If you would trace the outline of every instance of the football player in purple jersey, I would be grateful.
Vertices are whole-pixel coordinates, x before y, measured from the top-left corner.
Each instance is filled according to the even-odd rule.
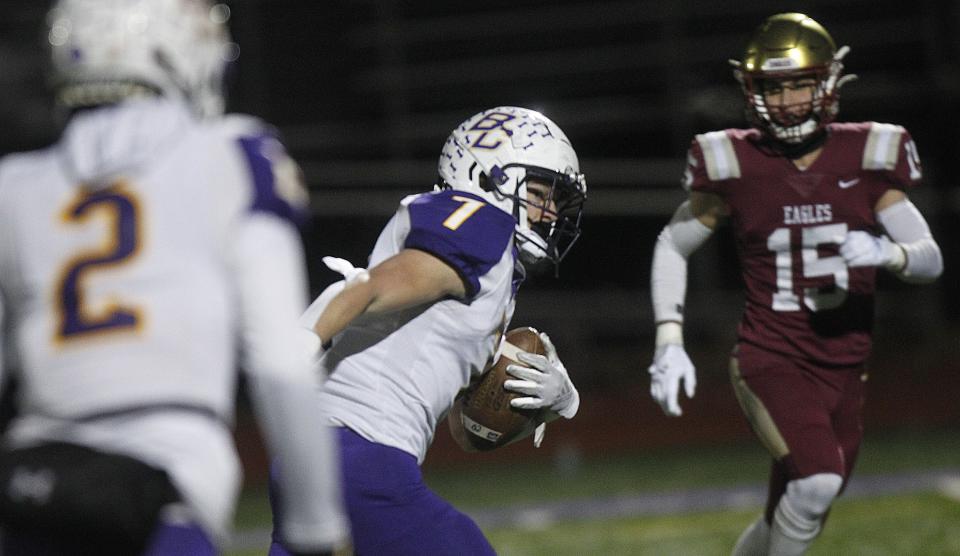
[[[651,394],[669,416],[682,414],[677,398],[682,383],[686,396],[693,397],[696,381],[694,367],[683,348],[682,328],[688,257],[724,222],[732,225],[746,289],[746,303],[729,369],[736,396],[757,437],[773,457],[767,511],[744,531],[733,554],[803,554],[818,534],[829,508],[851,474],[861,441],[865,362],[870,352],[877,268],[910,282],[931,282],[942,273],[942,255],[923,217],[906,195],[922,176],[916,145],[901,126],[875,122],[835,123],[839,88],[854,76],[841,74],[848,47],[837,48],[825,28],[802,13],[782,13],[767,18],[750,39],[742,60],[732,62],[746,99],[751,127],[700,134],[691,143],[683,184],[690,194],[658,237],[652,263],[651,290],[657,329],[654,361],[650,367]]]
[[[559,263],[577,237],[586,187],[573,146],[555,123],[536,111],[505,105],[478,113],[460,124],[448,137],[439,159],[437,191],[406,197],[381,233],[369,258],[369,270],[356,269],[341,259],[324,259],[344,274],[345,280],[330,286],[308,309],[300,323],[315,333],[314,346],[320,367],[330,377],[320,392],[319,405],[340,438],[345,497],[357,554],[387,555],[485,555],[495,553],[475,523],[431,491],[423,482],[419,469],[437,427],[450,410],[458,393],[481,375],[495,357],[514,310],[515,297],[528,264]],[[546,410],[549,418],[573,418],[579,406],[579,395],[545,334],[546,355],[519,354],[522,365],[507,370],[516,377],[504,386],[524,395],[510,402],[515,407]],[[270,555],[285,555],[284,547],[274,541]]]

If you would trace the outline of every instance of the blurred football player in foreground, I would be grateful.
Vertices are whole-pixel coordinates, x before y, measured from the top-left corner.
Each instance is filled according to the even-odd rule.
[[[771,15],[758,29],[734,69],[747,101],[753,128],[724,130],[698,135],[692,142],[683,186],[691,193],[659,236],[653,257],[651,287],[657,328],[656,353],[650,369],[652,395],[668,415],[681,415],[677,399],[681,381],[688,397],[694,396],[695,370],[683,347],[682,326],[688,258],[724,220],[732,224],[746,288],[746,304],[729,373],[738,400],[757,436],[773,458],[766,513],[748,528],[737,543],[734,554],[802,555],[820,531],[825,515],[852,472],[862,437],[861,411],[866,373],[865,362],[870,352],[876,272],[879,267],[909,282],[930,282],[942,271],[942,256],[925,220],[904,193],[922,178],[917,148],[904,127],[879,123],[832,123],[837,113],[839,87],[854,76],[841,76],[847,47],[837,48],[824,27],[801,13]]]
[[[476,524],[426,487],[419,469],[439,423],[449,411],[457,394],[491,362],[512,317],[515,295],[525,275],[524,264],[559,263],[577,237],[586,188],[573,147],[559,127],[543,115],[525,108],[499,107],[476,114],[457,127],[448,138],[440,157],[438,191],[407,197],[381,233],[369,258],[369,270],[352,268],[345,260],[327,260],[347,278],[327,289],[307,311],[302,322],[316,332],[321,365],[331,378],[323,386],[318,403],[339,435],[346,500],[357,554],[448,555],[495,554]],[[515,407],[544,408],[571,419],[579,408],[579,396],[546,336],[547,355],[520,355],[526,366],[512,372],[519,379],[506,384],[526,396],[512,400]],[[271,555],[287,554],[275,541]]]
[[[302,207],[301,185],[293,163],[266,127],[250,117],[223,117],[222,74],[235,52],[225,24],[230,11],[202,0],[60,0],[50,12],[48,33],[58,100],[73,113],[59,143],[45,150],[5,158],[0,165],[0,282],[5,370],[19,372],[19,413],[6,434],[0,460],[0,517],[4,556],[49,554],[212,555],[227,538],[242,475],[231,434],[237,383],[237,348],[241,348],[251,394],[271,449],[282,461],[286,542],[298,553],[318,554],[346,541],[347,523],[341,504],[335,446],[323,433],[314,391],[318,383],[297,339],[297,319],[306,300],[305,268],[299,237],[291,219]]]

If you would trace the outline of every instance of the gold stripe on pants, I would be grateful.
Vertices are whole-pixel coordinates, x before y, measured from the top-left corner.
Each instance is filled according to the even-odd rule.
[[[772,418],[760,399],[753,393],[741,375],[737,358],[732,356],[729,367],[730,379],[738,402],[759,439],[774,459],[779,460],[790,453],[789,447],[781,434]]]

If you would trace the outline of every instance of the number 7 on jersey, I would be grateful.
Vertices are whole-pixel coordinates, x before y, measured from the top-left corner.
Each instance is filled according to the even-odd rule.
[[[470,217],[486,203],[475,199],[461,196],[455,195],[450,198],[463,204],[451,213],[443,222],[443,226],[451,230],[456,230]]]

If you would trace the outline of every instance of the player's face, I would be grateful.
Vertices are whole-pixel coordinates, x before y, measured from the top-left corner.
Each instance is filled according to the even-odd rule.
[[[527,182],[527,217],[531,225],[540,222],[552,222],[557,220],[557,206],[555,201],[552,197],[553,187],[548,183],[542,180],[534,178],[530,178]]]
[[[785,80],[766,80],[763,84],[763,93],[765,104],[769,108],[771,117],[779,124],[785,126],[795,125],[806,120],[813,109],[813,104],[817,82],[815,78],[800,78]]]

